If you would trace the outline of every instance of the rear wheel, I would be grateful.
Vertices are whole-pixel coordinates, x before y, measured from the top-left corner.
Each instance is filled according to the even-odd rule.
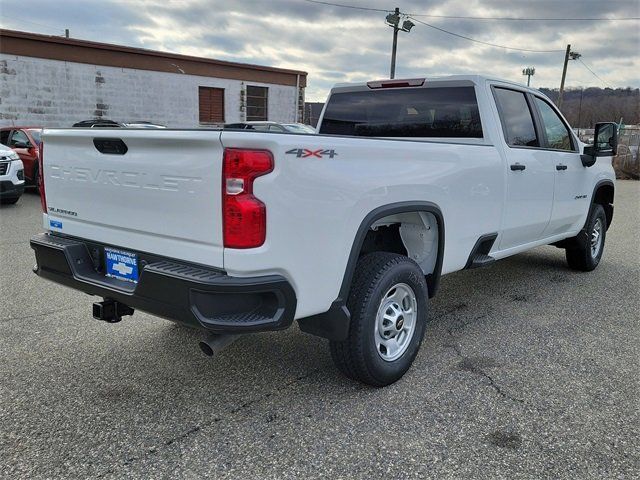
[[[405,256],[383,252],[376,252],[364,256],[358,261],[347,304],[351,317],[348,339],[340,342],[330,341],[331,355],[338,369],[350,378],[377,387],[388,385],[400,379],[410,367],[418,351],[425,332],[428,303],[427,287],[424,275],[417,264]]]
[[[601,204],[594,204],[591,211],[584,228],[575,238],[571,246],[566,249],[566,256],[569,267],[575,270],[584,271],[592,271],[597,267],[601,259],[604,248],[606,236],[606,217],[604,209]]]
[[[9,205],[17,203],[20,197],[14,197],[12,198],[7,198],[0,200],[0,203],[3,204],[9,204]]]

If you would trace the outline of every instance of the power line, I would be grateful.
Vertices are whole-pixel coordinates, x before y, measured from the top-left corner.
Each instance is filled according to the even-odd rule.
[[[407,14],[413,17],[425,17],[445,19],[476,20],[507,21],[627,21],[640,20],[640,17],[623,17],[625,18],[618,17],[610,18],[606,17],[572,18],[542,18],[538,17],[534,18],[520,17],[494,17],[472,16],[458,16],[446,15],[424,14]]]
[[[475,39],[470,37],[446,30],[436,26],[432,25],[414,17],[409,15],[413,20],[421,24],[434,29],[453,36],[477,43],[493,47],[506,49],[520,51],[538,53],[553,53],[562,52],[565,51],[561,49],[547,50],[543,50],[527,49],[496,44]]]
[[[356,6],[352,5],[335,3],[325,1],[315,0],[302,0],[311,3],[323,5],[360,10],[368,11],[383,12],[393,12],[393,10],[373,8],[367,7]]]
[[[607,87],[609,88],[613,88],[610,85],[594,72],[588,65],[581,60],[583,59],[578,58],[578,59],[583,66],[598,79]]]
[[[640,17],[616,17],[612,18],[606,17],[597,17],[547,18],[499,17],[471,16],[442,15],[418,13],[408,13],[407,16],[414,17],[425,17],[445,19],[474,20],[507,21],[631,21],[640,20]],[[393,12],[393,9],[384,9],[358,6],[354,5],[318,0],[302,0],[310,3],[365,11],[386,12]]]

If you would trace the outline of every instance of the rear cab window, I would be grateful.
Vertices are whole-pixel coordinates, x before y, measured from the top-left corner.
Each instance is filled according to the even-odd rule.
[[[466,138],[483,139],[483,132],[475,90],[473,86],[454,87],[398,88],[383,90],[368,90],[332,93],[327,104],[319,131],[320,134],[333,134],[353,136],[380,137],[456,138]]]

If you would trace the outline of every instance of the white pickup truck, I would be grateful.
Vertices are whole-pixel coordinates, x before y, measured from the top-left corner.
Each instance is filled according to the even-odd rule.
[[[329,338],[331,353],[337,367],[349,377],[378,387],[397,381],[413,363],[425,332],[429,302],[444,274],[478,267],[547,243],[565,249],[569,267],[587,272],[598,266],[613,213],[614,175],[611,163],[618,142],[615,123],[597,124],[594,145],[583,146],[551,101],[536,90],[504,81],[474,75],[336,85],[329,95],[316,135],[223,130],[53,129],[44,131],[44,163],[41,168],[44,227],[49,231],[30,239],[38,261],[34,269],[39,276],[103,298],[93,306],[94,318],[115,322],[137,309],[206,331],[201,348],[210,355],[241,333],[285,329],[296,319],[302,331]]]

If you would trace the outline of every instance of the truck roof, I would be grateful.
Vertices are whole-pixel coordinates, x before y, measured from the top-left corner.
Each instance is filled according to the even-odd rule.
[[[460,82],[467,82],[476,85],[480,85],[486,83],[486,81],[494,81],[513,85],[522,89],[539,92],[538,90],[520,83],[492,76],[480,75],[450,75],[446,76],[440,76],[418,77],[424,80],[424,87],[428,87],[430,83],[437,82],[449,82],[453,83]],[[331,91],[344,89],[355,90],[362,88],[368,88],[368,82],[340,83],[335,84]],[[377,82],[388,82],[393,81],[398,82],[413,80],[417,78],[391,79],[373,80]]]

